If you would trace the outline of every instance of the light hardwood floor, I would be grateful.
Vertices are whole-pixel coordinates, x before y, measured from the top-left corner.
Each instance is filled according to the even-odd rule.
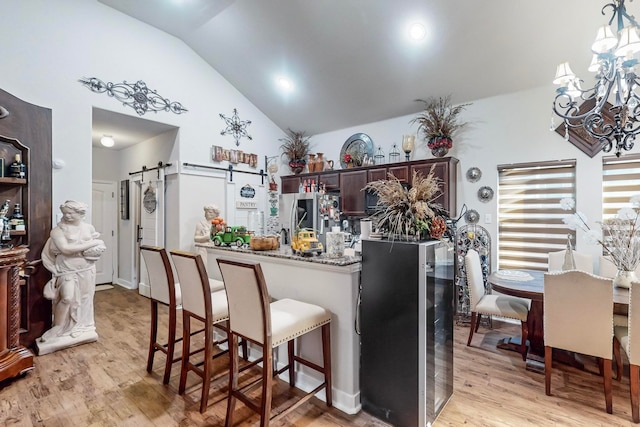
[[[99,341],[36,358],[36,369],[22,378],[0,384],[0,425],[23,426],[223,426],[225,410],[225,381],[221,380],[212,388],[208,409],[203,415],[198,412],[199,379],[190,374],[186,396],[177,395],[179,365],[175,363],[169,385],[165,386],[161,383],[164,355],[157,353],[153,374],[146,373],[149,309],[148,300],[131,291],[117,287],[96,293],[95,307]],[[628,376],[621,382],[613,381],[613,416],[605,413],[601,379],[595,373],[597,368],[593,360],[586,360],[589,371],[582,371],[559,364],[555,364],[552,380],[552,397],[544,395],[544,375],[526,371],[519,354],[497,350],[494,345],[501,337],[519,333],[519,327],[494,321],[493,330],[481,326],[479,333],[474,335],[474,347],[466,347],[467,326],[455,326],[455,367],[454,394],[434,426],[621,426],[632,425],[628,394]],[[380,427],[386,424],[362,412],[353,417],[334,409],[328,410],[322,401],[313,399],[286,418],[281,425],[302,426],[359,426]],[[255,425],[258,417],[238,403],[236,421],[239,426]],[[279,383],[275,405],[295,395],[285,383]]]

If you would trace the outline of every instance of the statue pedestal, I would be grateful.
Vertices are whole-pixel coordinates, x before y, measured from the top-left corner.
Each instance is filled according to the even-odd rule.
[[[36,346],[38,355],[45,355],[60,350],[86,343],[98,341],[98,333],[94,330],[92,331],[85,331],[74,337],[70,335],[49,338],[45,341],[42,341],[40,337],[36,342]]]

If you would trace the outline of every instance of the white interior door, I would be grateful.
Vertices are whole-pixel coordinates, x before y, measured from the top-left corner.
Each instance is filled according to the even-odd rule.
[[[117,187],[115,182],[101,181],[92,181],[92,201],[91,214],[92,224],[98,233],[100,233],[100,237],[105,243],[107,249],[105,251],[96,263],[96,284],[112,283],[115,271],[115,262],[117,251],[117,230],[116,223],[117,215],[116,192]]]
[[[146,268],[140,255],[140,245],[164,246],[165,214],[165,183],[163,170],[159,170],[157,174],[155,170],[145,174],[144,180],[137,181],[137,209],[138,213],[137,217],[135,255],[135,260],[139,293],[145,296],[150,295]]]

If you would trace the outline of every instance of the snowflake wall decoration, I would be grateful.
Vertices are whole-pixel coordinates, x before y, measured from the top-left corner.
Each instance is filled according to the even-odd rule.
[[[226,124],[226,128],[220,132],[222,136],[226,135],[231,134],[235,140],[236,146],[239,146],[240,138],[245,137],[249,140],[252,140],[252,138],[247,132],[247,127],[251,124],[251,120],[241,121],[237,113],[237,109],[233,108],[233,116],[229,117],[229,118],[220,113],[219,116],[224,120]]]

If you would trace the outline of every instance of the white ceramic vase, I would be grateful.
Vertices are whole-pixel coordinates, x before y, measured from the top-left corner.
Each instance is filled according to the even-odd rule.
[[[621,288],[630,288],[632,282],[638,282],[638,279],[636,275],[635,271],[628,271],[619,269],[616,274],[614,281],[614,285]]]

